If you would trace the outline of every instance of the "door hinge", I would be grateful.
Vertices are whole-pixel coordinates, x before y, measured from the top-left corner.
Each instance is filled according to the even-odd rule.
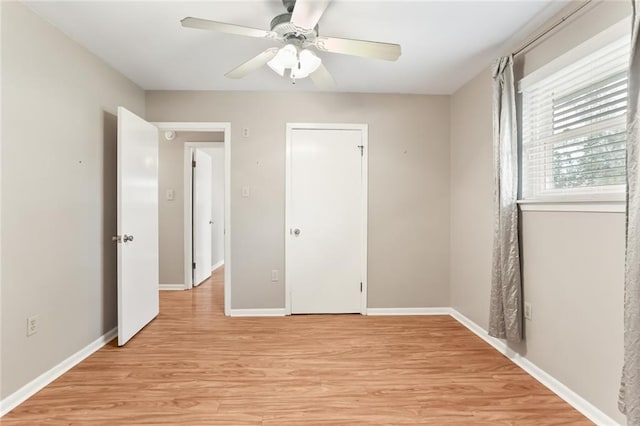
[[[194,261],[192,264],[192,269],[196,270],[194,269],[196,269],[196,264]]]
[[[361,152],[361,156],[363,157],[364,147],[364,145],[358,145],[357,147],[359,148]]]
[[[360,292],[363,292],[363,284],[364,283],[360,282]]]
[[[195,168],[196,166],[196,161],[194,160],[192,160],[192,167]]]

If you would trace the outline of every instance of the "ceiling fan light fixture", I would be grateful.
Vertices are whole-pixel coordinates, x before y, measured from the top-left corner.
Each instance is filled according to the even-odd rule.
[[[285,68],[281,63],[275,60],[275,58],[271,60],[266,64],[272,69],[272,70],[281,76],[284,76]]]
[[[299,57],[299,65],[300,71],[304,74],[308,75],[316,71],[320,66],[322,62],[321,58],[315,55],[311,50],[305,49],[300,52]]]
[[[288,44],[281,48],[278,52],[274,58],[270,61],[278,64],[283,68],[292,68],[297,64],[298,60],[298,49],[292,44]]]
[[[290,77],[294,80],[298,79],[302,79],[307,77],[318,69],[322,63],[321,59],[310,50],[305,49],[300,52],[298,64],[291,69]]]

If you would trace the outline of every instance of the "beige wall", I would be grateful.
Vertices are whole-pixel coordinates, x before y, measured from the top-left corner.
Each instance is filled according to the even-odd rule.
[[[160,132],[159,141],[159,253],[160,267],[159,274],[160,284],[176,284],[183,285],[185,276],[184,265],[184,156],[185,142],[219,142],[224,141],[224,134],[220,132],[176,132],[176,138],[169,142],[164,136],[164,132]],[[173,201],[167,200],[165,192],[173,188],[175,196]]]
[[[290,122],[348,122],[369,124],[369,248],[369,307],[449,306],[448,274],[449,170],[449,98],[444,96],[219,92],[147,92],[147,117],[153,121],[207,121],[232,122],[231,208],[231,240],[232,308],[284,308],[284,282],[271,283],[271,269],[284,270],[285,123]],[[241,198],[241,188],[244,184],[252,187],[251,198]],[[250,138],[241,137],[241,128],[250,128]]]
[[[122,105],[139,114],[144,114],[144,92],[20,3],[2,2],[2,226],[2,297],[1,316],[2,386],[0,394],[3,398],[54,366],[116,326],[116,248],[110,237],[116,233],[116,162],[116,107]],[[26,317],[40,315],[40,331],[31,337],[26,338]]]
[[[533,317],[525,323],[526,343],[513,348],[617,421],[624,422],[624,417],[616,410],[617,394],[623,357],[623,315],[624,215],[620,213],[524,212],[522,218],[524,300],[532,304]],[[488,322],[491,269],[492,226],[492,167],[491,74],[487,69],[455,93],[451,99],[451,246],[450,272],[451,298],[453,307],[486,329]],[[607,2],[598,5],[563,27],[520,59],[519,70],[529,73],[629,14],[631,6],[626,2]]]
[[[450,288],[452,306],[486,329],[488,325],[493,225],[493,174],[491,72],[486,70],[458,91],[451,99],[451,143],[450,186],[451,190],[450,257]]]

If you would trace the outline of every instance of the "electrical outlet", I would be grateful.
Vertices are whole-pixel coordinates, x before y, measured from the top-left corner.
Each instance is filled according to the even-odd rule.
[[[28,337],[38,332],[39,326],[39,322],[40,318],[38,314],[34,316],[30,317],[27,318],[27,335]]]
[[[271,280],[272,282],[276,282],[279,281],[279,271],[277,270],[272,270],[271,273]]]
[[[250,135],[250,129],[248,128],[243,128],[242,131],[242,135],[244,138],[248,138]]]
[[[524,318],[531,321],[532,319],[532,308],[531,303],[527,302],[525,302],[524,305]]]

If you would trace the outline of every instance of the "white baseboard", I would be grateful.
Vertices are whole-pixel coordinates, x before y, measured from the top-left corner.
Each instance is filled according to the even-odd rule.
[[[230,309],[230,317],[271,317],[286,316],[286,310],[282,308],[277,308],[273,309]]]
[[[159,290],[164,291],[168,291],[185,290],[185,288],[183,284],[159,284]]]
[[[224,259],[215,264],[211,267],[211,271],[213,272],[219,268],[224,265]]]
[[[612,419],[592,404],[526,358],[509,348],[503,340],[489,336],[487,331],[477,324],[456,310],[451,307],[451,316],[481,338],[546,387],[597,425],[619,425],[619,423]]]
[[[2,417],[62,375],[108,343],[117,336],[117,326],[88,345],[53,367],[5,398],[0,403],[0,417]]]
[[[376,316],[389,316],[412,315],[451,315],[453,309],[446,307],[430,307],[426,308],[367,308],[366,313],[367,315]]]

